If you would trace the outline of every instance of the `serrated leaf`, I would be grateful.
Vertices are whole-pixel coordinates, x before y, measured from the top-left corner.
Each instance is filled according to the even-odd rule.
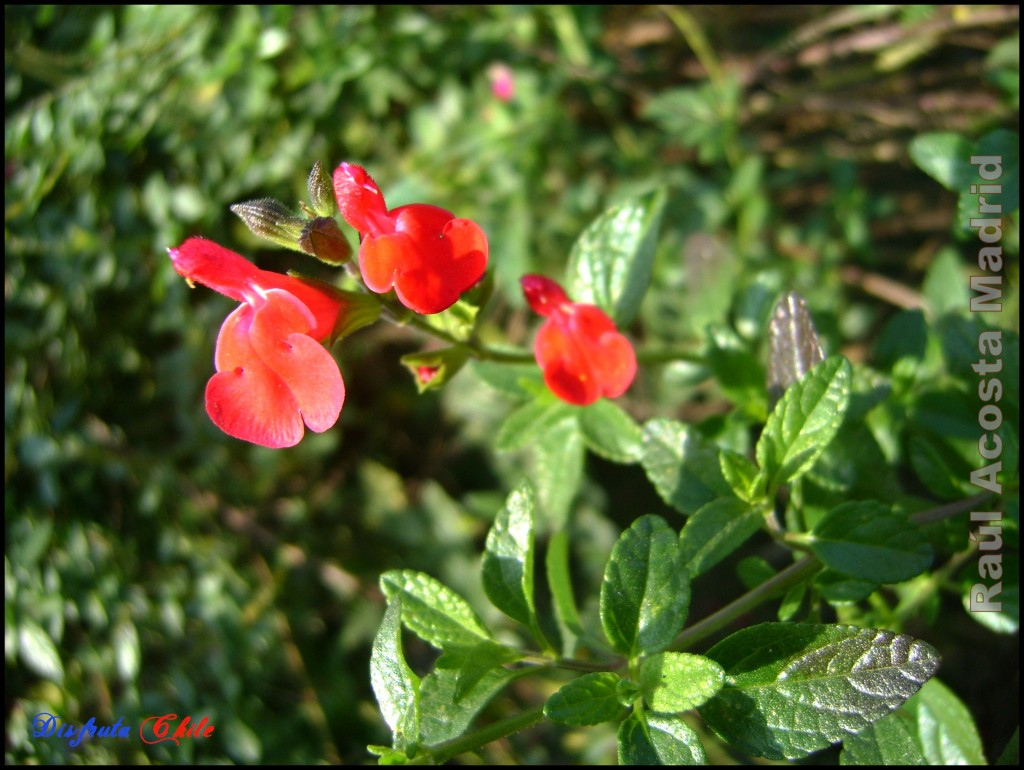
[[[719,662],[726,671],[726,686],[699,710],[703,718],[718,734],[742,752],[771,759],[797,759],[858,733],[901,705],[933,675],[940,661],[937,652],[924,642],[883,630],[834,625],[767,623],[739,631],[712,647],[706,656]]]
[[[903,766],[928,764],[907,725],[898,712],[894,712],[873,724],[858,734],[844,740],[840,760],[841,765]]]
[[[23,619],[18,622],[18,644],[19,654],[23,663],[36,674],[59,684],[63,682],[64,670],[57,648],[49,634],[33,621],[27,619]]]
[[[707,756],[697,733],[678,717],[647,714],[637,710],[620,725],[617,736],[618,764],[647,766],[656,765],[707,765]]]
[[[383,591],[389,599],[400,597],[402,606],[402,621],[408,629],[425,641],[440,649],[452,647],[471,647],[483,641],[493,641],[490,632],[465,600],[456,593],[435,579],[425,574],[411,570],[393,570],[381,574],[380,583]]]
[[[679,544],[681,557],[691,577],[702,574],[740,547],[747,539],[761,528],[763,517],[746,502],[732,497],[725,497],[713,501],[703,506],[689,517],[680,534]]]
[[[584,441],[589,449],[605,458],[617,463],[631,463],[638,462],[642,454],[643,446],[643,429],[623,410],[610,400],[602,399],[578,411],[579,424]]]
[[[984,765],[986,761],[980,736],[974,720],[968,708],[947,686],[937,679],[932,679],[924,685],[918,695],[908,701],[902,710],[909,718],[911,732],[929,765]]]
[[[521,659],[522,655],[509,647],[493,642],[484,641],[470,648],[455,648],[446,650],[436,665],[440,668],[457,670],[456,685],[453,696],[455,704],[465,698],[488,673],[501,666]]]
[[[770,489],[793,480],[807,471],[828,445],[841,425],[849,402],[850,392],[851,368],[848,361],[841,357],[830,357],[789,388],[770,415],[756,449],[758,464],[768,477]]]
[[[572,502],[579,488],[583,474],[585,455],[583,441],[575,414],[555,424],[532,443],[533,455],[532,461],[533,479],[539,509],[544,519],[538,518],[538,525],[542,520],[547,530],[554,531],[563,528],[567,520]]]
[[[371,683],[382,715],[392,731],[394,748],[403,750],[416,744],[419,738],[419,679],[406,664],[401,646],[401,599],[397,596],[389,601],[385,614],[372,646],[370,664]]]
[[[648,478],[664,501],[683,513],[693,513],[708,502],[731,494],[731,488],[722,475],[717,449],[701,436],[697,430],[680,422],[664,419],[655,419],[647,422],[644,427],[641,461]]]
[[[659,516],[646,515],[636,520],[620,537],[614,546],[606,568],[600,594],[600,614],[603,628],[614,649],[631,657],[653,654],[666,648],[683,628],[687,615],[690,596],[689,579],[678,548],[676,534]]]
[[[529,485],[523,481],[509,496],[504,507],[500,510],[487,537],[482,567],[482,579],[485,592],[495,606],[511,618],[532,628],[536,627],[536,618],[534,600],[534,495]]]
[[[642,666],[640,680],[646,704],[651,712],[668,714],[684,712],[703,704],[720,690],[724,682],[724,671],[718,663],[703,656],[686,653],[665,652],[645,659]]]
[[[789,386],[801,379],[816,365],[824,360],[824,353],[805,300],[799,293],[791,291],[785,294],[776,305],[768,327],[769,359],[767,387],[771,404],[775,404]]]
[[[891,506],[875,501],[853,501],[841,504],[828,513],[812,530],[811,548],[817,557],[830,568],[854,578],[882,583],[892,583],[910,579],[930,566],[933,556],[932,548],[920,531],[906,515],[892,510]]]
[[[619,699],[618,688],[620,677],[613,672],[596,672],[581,676],[569,682],[549,697],[544,707],[544,713],[547,718],[562,724],[577,726],[595,725],[620,718],[624,712],[624,708]]]
[[[434,746],[458,737],[464,733],[478,714],[505,686],[518,677],[528,673],[529,669],[516,672],[499,667],[490,669],[474,684],[464,692],[460,692],[459,684],[461,668],[444,668],[450,663],[442,656],[434,670],[424,677],[420,686],[420,728],[422,745]]]
[[[566,278],[566,291],[574,301],[596,305],[608,313],[620,328],[630,323],[636,315],[649,284],[662,213],[666,198],[664,191],[659,190],[618,205],[605,212],[586,228],[571,250]]]
[[[514,411],[507,417],[498,432],[495,442],[495,448],[499,451],[515,451],[529,446],[561,420],[574,416],[573,407],[563,402],[544,397],[530,401]]]
[[[720,466],[723,477],[729,485],[736,496],[747,502],[754,502],[764,497],[765,491],[763,487],[765,480],[754,463],[745,456],[728,449],[721,449],[719,455]]]

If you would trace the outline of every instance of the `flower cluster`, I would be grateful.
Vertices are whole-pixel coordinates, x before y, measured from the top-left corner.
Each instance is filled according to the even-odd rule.
[[[305,428],[321,433],[336,423],[345,399],[345,387],[337,362],[328,350],[337,338],[378,317],[381,307],[365,294],[343,291],[319,281],[261,270],[243,257],[206,239],[193,237],[168,252],[175,270],[191,284],[200,283],[241,303],[222,324],[216,344],[215,373],[206,387],[206,410],[215,424],[231,436],[272,448],[293,446],[302,438]],[[342,219],[359,233],[358,266],[363,287],[376,295],[393,291],[400,303],[419,315],[437,314],[451,307],[484,276],[488,260],[488,241],[480,226],[434,205],[414,203],[388,210],[381,189],[361,166],[342,162],[329,181],[318,165],[309,179],[315,219],[295,218],[282,204],[266,199],[232,207],[257,234],[335,264],[347,262],[350,251],[328,208],[331,188]],[[556,282],[531,274],[521,280],[530,307],[547,318],[536,337],[535,354],[549,388],[562,400],[581,405],[620,395],[629,387],[637,368],[633,349],[608,316],[595,306],[571,302]],[[465,344],[443,350],[408,356],[402,361],[412,369],[420,390],[442,384],[460,368],[472,350]]]

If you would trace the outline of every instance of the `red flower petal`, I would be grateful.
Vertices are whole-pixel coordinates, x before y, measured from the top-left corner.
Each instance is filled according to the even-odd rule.
[[[393,232],[395,227],[392,216],[388,213],[382,193],[376,183],[362,167],[348,163],[341,163],[333,174],[333,185],[338,206],[344,220],[351,226],[364,235],[380,235]]]
[[[252,263],[240,255],[213,242],[203,238],[194,237],[186,240],[179,248],[168,250],[173,265],[176,271],[190,282],[197,282],[240,302],[245,302],[244,291],[261,271]]]
[[[282,289],[295,296],[312,312],[315,321],[309,335],[319,342],[330,339],[337,324],[338,317],[345,308],[344,302],[326,285],[322,287],[298,278],[260,269],[242,256],[207,239],[194,237],[188,239],[177,249],[169,249],[171,260],[177,272],[190,281],[200,283],[240,302],[248,302],[256,294],[272,289]]]
[[[452,218],[451,212],[424,204],[412,204],[395,209],[397,230],[393,235],[367,236],[360,247],[359,262],[364,281],[371,290],[380,293],[394,288],[399,299],[404,305],[421,314],[438,313],[453,305],[464,292],[478,281],[486,269],[488,250],[486,235],[472,220]]]
[[[546,384],[559,398],[573,404],[582,405],[592,403],[601,397],[600,384],[594,374],[588,351],[572,333],[562,318],[551,318],[542,325],[535,342],[535,353],[537,361],[543,371]]]
[[[542,316],[550,316],[556,309],[571,304],[562,287],[552,280],[540,275],[524,275],[520,280],[524,295],[528,303],[533,310]]]
[[[207,411],[214,423],[231,436],[272,448],[288,447],[297,444],[303,434],[303,421],[312,431],[323,432],[337,421],[344,399],[344,386],[336,362],[324,347],[302,332],[311,328],[314,320],[309,310],[296,298],[280,290],[267,291],[266,301],[257,309],[247,304],[240,307],[227,318],[221,329],[215,356],[218,373],[209,381],[206,392]]]
[[[267,291],[267,303],[257,310],[251,325],[250,340],[253,348],[267,366],[277,374],[291,391],[307,426],[315,432],[322,432],[333,426],[337,420],[344,401],[345,389],[336,361],[324,347],[305,333],[312,325],[313,317],[305,305],[288,293],[280,290]]]
[[[450,211],[427,204],[410,204],[387,211],[380,189],[365,170],[353,164],[343,163],[335,170],[333,181],[336,196],[343,218],[364,236],[359,251],[359,263],[364,282],[373,292],[382,293],[395,289],[400,302],[422,315],[441,312],[455,303],[461,294],[476,283],[486,270],[489,247],[483,231],[471,220],[455,218]]]
[[[617,397],[626,391],[635,376],[637,364],[632,346],[626,338],[618,332],[612,320],[596,306],[570,302],[559,285],[541,276],[525,276],[521,281],[526,297],[534,309],[549,316],[538,332],[535,342],[535,357],[543,371],[546,384],[561,399],[577,405],[591,404],[601,397]]]

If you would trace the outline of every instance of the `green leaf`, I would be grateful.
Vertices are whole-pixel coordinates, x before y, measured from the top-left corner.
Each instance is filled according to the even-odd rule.
[[[996,762],[997,765],[1002,765],[1017,766],[1020,764],[1019,755],[1019,737],[1020,729],[1019,724],[1015,729],[1013,734],[1003,749]]]
[[[916,165],[948,190],[959,193],[965,190],[976,175],[974,168],[970,164],[971,148],[969,140],[964,136],[951,132],[920,134],[910,141],[909,149],[910,155]]]
[[[640,460],[643,449],[643,430],[627,413],[610,400],[601,399],[591,405],[578,410],[579,423],[584,442],[593,452],[614,462],[623,463],[634,463]]]
[[[523,481],[509,496],[504,507],[500,510],[487,537],[482,567],[482,579],[485,592],[495,606],[511,618],[532,628],[537,627],[534,600],[534,500],[533,491],[527,483]]]
[[[499,429],[495,442],[495,448],[499,451],[515,451],[531,445],[538,440],[559,421],[574,415],[573,407],[563,402],[543,397],[528,402],[511,413]]]
[[[637,710],[620,725],[617,737],[619,765],[656,765],[707,765],[707,756],[697,733],[678,717],[647,714]]]
[[[37,675],[60,684],[64,678],[64,669],[55,644],[47,632],[31,620],[23,619],[18,622],[18,648],[22,662]]]
[[[642,666],[640,679],[645,701],[650,711],[663,714],[680,713],[700,706],[712,697],[722,688],[724,681],[724,671],[718,663],[703,656],[686,653],[665,652],[645,658]]]
[[[378,757],[378,764],[383,766],[402,765],[408,764],[409,759],[405,752],[386,746],[370,744],[367,748],[368,753]]]
[[[664,190],[658,190],[613,207],[591,223],[581,235],[571,250],[566,278],[566,292],[573,301],[596,305],[608,313],[620,328],[631,322],[635,317],[650,281],[659,228],[666,197]]]
[[[681,556],[691,577],[702,574],[740,547],[747,539],[761,528],[763,517],[746,502],[730,497],[725,497],[713,501],[703,506],[687,520],[680,534],[679,545]]]
[[[545,563],[548,584],[554,605],[555,614],[560,624],[563,637],[563,654],[571,655],[574,648],[574,640],[570,637],[581,638],[585,633],[580,619],[572,585],[572,579],[569,569],[569,535],[565,529],[554,532],[549,541]]]
[[[456,685],[453,696],[455,704],[464,699],[488,673],[501,666],[521,659],[522,655],[513,649],[494,642],[485,641],[469,648],[451,648],[445,651],[437,664],[440,668],[457,670]]]
[[[752,503],[764,498],[765,491],[763,487],[765,480],[759,471],[755,463],[745,456],[731,450],[722,448],[719,455],[720,466],[723,477],[730,486],[734,494],[742,500]]]
[[[817,557],[830,568],[854,578],[882,583],[901,582],[921,573],[930,566],[933,556],[932,548],[918,529],[905,514],[895,511],[889,506],[876,501],[853,501],[841,504],[829,512],[812,530],[811,548]]]
[[[973,718],[967,707],[950,689],[937,679],[932,679],[924,685],[918,695],[908,701],[902,711],[910,717],[911,730],[929,765],[981,765],[986,763],[981,739]]]
[[[536,364],[512,364],[487,361],[471,361],[467,366],[476,378],[494,390],[510,398],[521,399],[525,396],[532,396],[535,391],[545,389],[542,372]]]
[[[490,669],[471,686],[460,688],[460,679],[465,686],[465,675],[460,665],[463,661],[457,656],[444,655],[438,661],[435,669],[423,678],[420,688],[420,728],[422,745],[434,746],[462,735],[478,714],[505,686],[518,677],[529,673],[530,669],[524,669],[518,672],[510,671],[500,667]]]
[[[929,764],[918,746],[905,721],[898,712],[894,712],[870,726],[858,734],[845,739],[840,757],[840,765],[871,765],[878,766],[921,765]]]
[[[788,621],[793,619],[802,604],[807,588],[806,584],[801,583],[791,587],[784,595],[777,612],[777,616],[780,621]]]
[[[401,599],[397,596],[393,599],[389,598],[387,609],[372,646],[370,665],[371,683],[383,717],[392,730],[394,747],[401,750],[415,746],[419,739],[419,679],[406,664],[401,646]]]
[[[600,594],[600,616],[606,636],[616,650],[631,657],[659,652],[669,645],[681,630],[686,620],[690,600],[689,578],[681,558],[675,533],[659,516],[646,515],[636,520],[620,537],[614,546],[606,568]]]
[[[729,399],[747,416],[754,420],[763,421],[768,415],[768,405],[765,385],[766,375],[759,356],[755,355],[750,344],[730,328],[718,326],[708,330],[708,343],[705,352],[706,363],[713,373],[718,385]]]
[[[402,603],[402,622],[414,633],[422,639],[440,649],[452,647],[471,647],[483,641],[492,640],[490,632],[464,599],[446,586],[426,574],[410,570],[392,570],[382,574],[380,580],[382,589],[389,600],[399,596]]]
[[[769,488],[773,489],[796,478],[808,470],[833,438],[842,422],[850,397],[851,366],[843,357],[830,357],[810,371],[807,376],[792,385],[786,392],[769,417],[756,449],[758,463],[769,479]]]
[[[879,585],[878,581],[852,578],[835,570],[826,568],[817,574],[814,579],[814,584],[824,598],[831,603],[838,605],[851,604],[866,598],[877,589]]]
[[[926,306],[931,312],[930,317],[934,318],[950,313],[960,312],[965,313],[969,311],[970,290],[967,275],[967,266],[955,248],[944,248],[934,257],[928,269],[922,285],[922,293]]]
[[[583,441],[575,414],[555,424],[533,443],[533,479],[540,510],[543,514],[546,528],[553,531],[563,528],[567,520],[572,502],[578,490],[583,474],[585,455]]]
[[[545,716],[558,723],[576,726],[594,725],[618,719],[624,714],[624,706],[619,702],[618,687],[621,678],[613,672],[597,672],[584,675],[570,681],[549,697],[544,707]]]
[[[1003,217],[1019,209],[1019,138],[1016,133],[1005,129],[999,129],[988,134],[972,144],[966,137],[953,133],[935,133],[919,135],[910,143],[910,154],[915,163],[947,189],[959,194],[958,207],[959,228],[965,232],[971,232],[970,219],[985,217],[979,213],[979,196],[983,195],[991,203],[1000,203]],[[978,173],[979,167],[970,163],[972,156],[997,156],[1001,158],[1002,172],[997,180],[983,180]],[[971,193],[970,185],[997,184],[1002,188],[998,194]]]
[[[644,429],[641,462],[649,479],[665,502],[683,513],[692,513],[714,499],[730,495],[732,490],[722,474],[717,448],[705,440],[697,430],[680,422],[664,419],[656,419],[646,422]]]
[[[724,666],[727,685],[699,711],[709,726],[737,749],[745,753],[772,759],[797,759],[858,733],[901,705],[933,675],[940,661],[935,649],[911,637],[877,629],[862,629],[854,626],[766,623],[739,631],[712,647],[706,655]]]

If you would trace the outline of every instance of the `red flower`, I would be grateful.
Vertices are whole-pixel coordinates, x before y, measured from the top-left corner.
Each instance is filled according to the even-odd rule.
[[[471,220],[457,218],[449,211],[428,204],[409,204],[389,211],[379,188],[363,167],[343,162],[334,172],[333,184],[341,216],[363,236],[358,257],[361,273],[366,286],[376,293],[384,293],[394,288],[399,299],[404,305],[421,314],[439,313],[455,303],[461,295],[481,278],[487,266],[488,248],[486,236],[478,225]]]
[[[303,423],[315,432],[323,432],[337,422],[346,392],[337,363],[321,342],[331,342],[345,307],[343,299],[333,294],[330,287],[260,269],[241,256],[208,240],[192,237],[168,253],[177,272],[190,282],[198,282],[243,303],[224,321],[218,337],[215,356],[216,374],[210,379],[206,391],[206,410],[215,424],[231,436],[270,448],[292,447],[303,437]]]
[[[631,344],[616,328],[612,320],[596,306],[571,302],[557,283],[540,275],[527,275],[520,279],[524,294],[532,309],[547,319],[538,332],[535,342],[535,357],[543,371],[546,384],[559,398],[572,404],[585,405],[595,402],[602,396],[612,398],[620,396],[631,384],[637,368],[635,355]]]

